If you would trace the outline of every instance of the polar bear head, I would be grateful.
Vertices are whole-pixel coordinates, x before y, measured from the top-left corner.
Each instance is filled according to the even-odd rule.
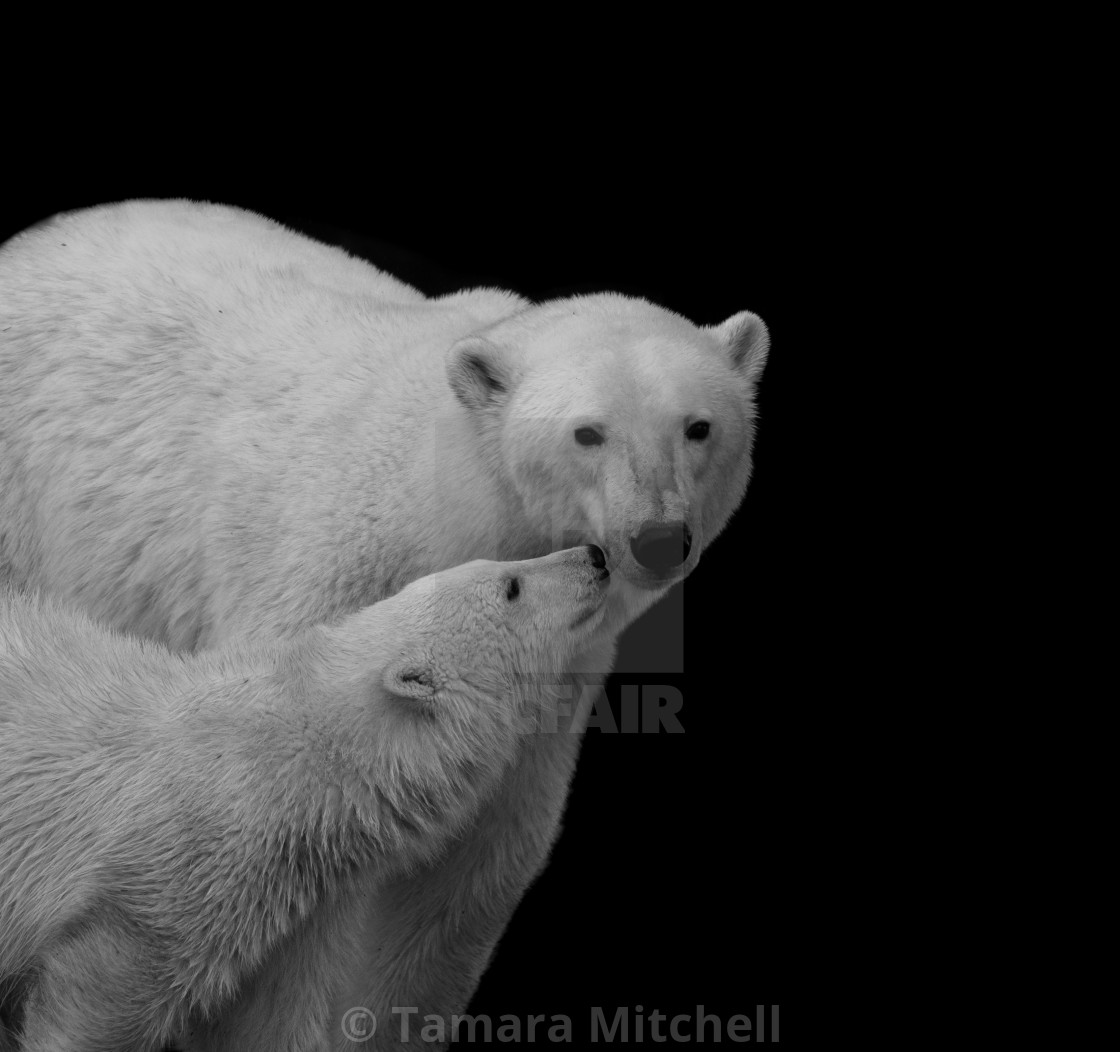
[[[470,818],[516,754],[521,735],[552,726],[561,697],[560,675],[571,657],[595,634],[606,609],[611,579],[601,549],[585,546],[519,562],[475,561],[417,579],[395,595],[332,624],[313,626],[284,652],[277,681],[298,700],[279,727],[269,723],[270,735],[286,727],[292,738],[270,745],[288,760],[296,756],[314,765],[314,785],[330,788],[329,813],[358,820],[390,866],[406,868],[419,858],[433,859],[447,842],[444,835]],[[308,712],[326,713],[326,724],[309,719]]]
[[[611,578],[601,549],[587,545],[520,562],[474,561],[414,580],[394,596],[368,607],[327,631],[335,643],[328,661],[337,671],[330,682],[351,682],[364,694],[371,686],[381,693],[467,712],[481,701],[507,696],[520,677],[554,677],[600,624]]]
[[[680,316],[642,300],[606,294],[550,302],[525,311],[457,342],[448,353],[448,378],[457,400],[472,414],[524,510],[527,529],[557,548],[581,539],[602,547],[634,614],[693,569],[706,545],[720,532],[743,497],[750,474],[755,415],[755,389],[766,360],[769,341],[766,327],[758,316],[744,311],[711,328],[700,328]]]

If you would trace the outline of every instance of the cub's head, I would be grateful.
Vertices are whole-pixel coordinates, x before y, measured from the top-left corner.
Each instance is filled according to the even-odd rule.
[[[504,474],[519,496],[529,530],[558,548],[578,540],[601,546],[634,615],[694,568],[705,546],[720,532],[743,497],[750,474],[755,415],[755,389],[766,360],[769,341],[766,327],[758,316],[745,311],[712,328],[701,328],[673,313],[640,300],[606,294],[546,303],[456,343],[448,355],[448,377],[456,398],[475,418],[484,441],[495,443]]]
[[[470,817],[472,804],[491,787],[515,754],[520,733],[537,730],[559,685],[558,675],[596,630],[604,612],[610,577],[602,551],[585,546],[522,562],[472,562],[416,580],[394,596],[333,624],[315,627],[289,648],[279,676],[287,688],[296,691],[301,702],[292,712],[301,754],[311,757],[321,775],[339,777],[345,800],[373,800],[376,806],[356,812],[356,817],[386,842],[408,838],[421,857],[431,857],[443,843],[430,832]],[[306,706],[328,702],[333,734],[310,736],[321,748],[307,749]],[[393,865],[409,860],[398,850]]]
[[[376,676],[381,692],[458,711],[458,716],[468,716],[472,705],[506,696],[520,676],[554,676],[599,626],[611,580],[602,551],[594,546],[583,546],[520,562],[475,561],[415,580],[394,596],[361,611],[337,626],[351,644],[347,649],[368,675]]]

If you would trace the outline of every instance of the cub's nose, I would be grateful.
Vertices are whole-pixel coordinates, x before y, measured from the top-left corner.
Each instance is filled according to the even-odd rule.
[[[601,580],[609,576],[609,571],[606,565],[606,559],[605,554],[602,549],[593,544],[586,545],[588,555],[594,568],[600,571],[599,578]]]
[[[680,565],[687,559],[691,546],[691,532],[685,522],[671,522],[647,525],[629,542],[635,559],[641,566],[654,571],[663,572]]]

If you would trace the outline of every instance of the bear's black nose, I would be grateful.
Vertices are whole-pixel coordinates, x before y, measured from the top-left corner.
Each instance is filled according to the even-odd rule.
[[[632,552],[637,562],[647,569],[662,572],[680,565],[687,559],[691,546],[691,532],[684,522],[652,524],[643,528],[630,542]]]
[[[593,544],[587,544],[588,554],[592,562],[593,568],[602,569],[606,567],[606,560],[605,555],[601,548]]]

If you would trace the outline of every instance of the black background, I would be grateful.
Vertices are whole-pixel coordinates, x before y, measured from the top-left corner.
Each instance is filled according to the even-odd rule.
[[[834,600],[840,559],[831,539],[845,513],[830,483],[845,464],[844,435],[821,419],[821,406],[845,399],[838,360],[853,343],[851,314],[833,310],[837,275],[850,290],[857,261],[835,231],[848,206],[813,168],[766,178],[751,173],[766,167],[751,153],[736,158],[709,147],[668,171],[642,156],[593,156],[584,167],[556,170],[540,159],[409,167],[408,158],[379,158],[377,164],[305,180],[278,166],[247,179],[172,163],[109,173],[95,163],[10,194],[1,214],[0,238],[61,210],[132,197],[184,196],[247,207],[353,251],[432,295],[484,282],[534,298],[605,289],[643,296],[707,325],[749,308],[769,323],[773,346],[759,392],[760,420],[753,479],[743,506],[688,580],[623,639],[621,668],[640,668],[651,647],[672,666],[683,646],[683,673],[617,674],[610,684],[615,705],[622,684],[669,683],[681,691],[684,734],[587,734],[561,834],[548,867],[523,900],[471,1005],[474,1013],[570,1015],[576,1037],[586,1036],[590,1006],[693,1013],[697,1005],[726,1018],[764,1004],[782,1004],[782,1042],[794,1045],[807,1020],[819,1016],[838,963],[831,939],[852,862],[843,845],[861,822],[837,807],[840,736],[858,703],[858,683],[840,683],[831,622],[853,616]]]

